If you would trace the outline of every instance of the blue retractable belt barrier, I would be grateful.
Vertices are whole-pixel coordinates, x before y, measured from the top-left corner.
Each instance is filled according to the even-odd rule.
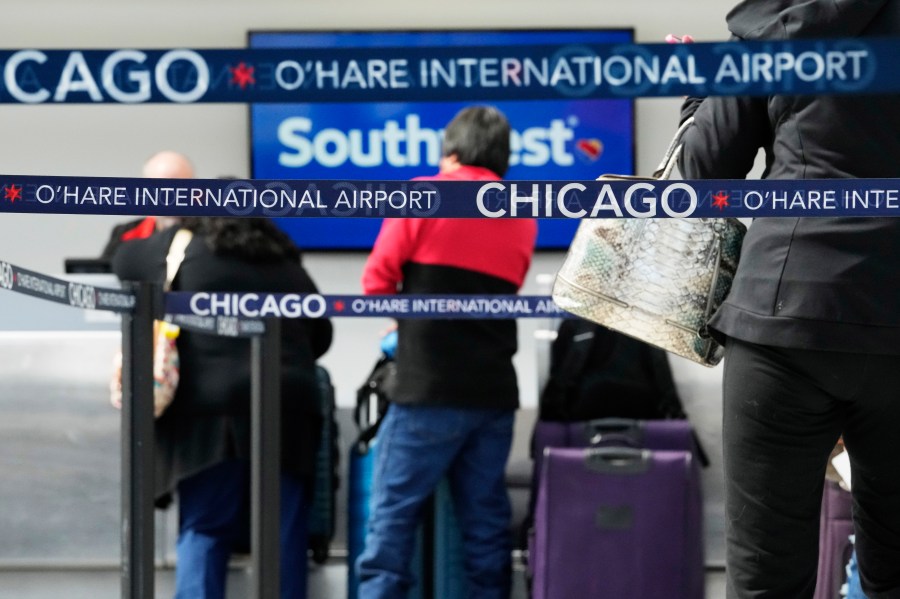
[[[317,217],[352,218],[655,218],[900,216],[900,179],[726,180],[572,181],[476,181],[238,180],[114,178],[0,175],[0,212],[21,213],[121,215]]]
[[[135,305],[135,297],[133,293],[116,289],[109,289],[56,278],[19,267],[0,260],[0,288],[21,293],[54,302],[91,310],[105,310],[117,312],[132,312]]]
[[[257,319],[264,318],[309,319],[339,317],[378,317],[408,319],[499,319],[522,318],[563,318],[571,315],[557,307],[549,296],[507,295],[332,295],[281,293],[170,292],[166,294],[165,310],[168,315],[186,315],[185,318],[206,319]]]
[[[572,44],[472,47],[461,56],[458,49],[443,47],[397,48],[261,49],[172,49],[54,50],[28,49],[0,51],[0,64],[5,84],[0,90],[0,103],[256,103],[265,102],[488,101],[540,99],[799,94],[897,93],[900,89],[900,39],[867,37],[847,39],[754,41],[681,44]]]
[[[501,319],[524,318],[566,318],[572,315],[557,307],[549,296],[515,295],[334,295],[254,292],[196,292],[165,292],[163,311],[166,320],[195,331],[233,337],[263,335],[266,330],[264,319],[308,319],[342,317],[374,317],[416,319]],[[83,309],[133,313],[137,297],[132,291],[106,288],[64,280],[21,268],[0,260],[0,288]]]

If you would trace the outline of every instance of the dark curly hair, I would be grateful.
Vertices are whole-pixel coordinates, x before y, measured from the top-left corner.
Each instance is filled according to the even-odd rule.
[[[260,261],[274,259],[300,260],[301,252],[288,235],[267,218],[203,217],[186,217],[181,220],[181,226],[192,231],[203,238],[214,253],[219,255],[232,256],[251,261]]]

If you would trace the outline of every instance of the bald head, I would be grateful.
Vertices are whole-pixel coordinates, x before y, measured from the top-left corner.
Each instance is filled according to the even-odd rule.
[[[143,168],[143,176],[149,178],[194,178],[194,173],[193,166],[189,159],[182,154],[172,151],[161,151],[148,159]]]

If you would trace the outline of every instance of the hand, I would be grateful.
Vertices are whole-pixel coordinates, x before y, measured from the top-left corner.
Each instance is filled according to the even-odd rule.
[[[381,339],[380,348],[384,355],[389,358],[393,359],[396,352],[398,337],[397,329],[395,328],[386,333]]]
[[[686,34],[680,37],[670,33],[665,36],[665,42],[670,44],[687,43],[692,43],[696,40],[691,36]],[[686,99],[688,96],[682,96],[682,99]]]

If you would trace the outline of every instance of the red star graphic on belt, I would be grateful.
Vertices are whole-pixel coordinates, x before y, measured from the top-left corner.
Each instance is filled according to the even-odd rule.
[[[14,202],[22,199],[21,193],[22,189],[21,186],[13,185],[4,186],[4,193],[5,191],[4,199]]]
[[[712,196],[713,200],[712,205],[722,210],[729,206],[728,201],[729,195],[723,191],[719,191],[718,193]]]
[[[345,308],[345,303],[341,300],[336,300],[333,305],[334,309],[338,312],[342,312]]]
[[[242,61],[235,67],[228,67],[232,75],[231,83],[238,85],[244,91],[248,85],[255,85],[254,72],[255,68],[246,64]]]

